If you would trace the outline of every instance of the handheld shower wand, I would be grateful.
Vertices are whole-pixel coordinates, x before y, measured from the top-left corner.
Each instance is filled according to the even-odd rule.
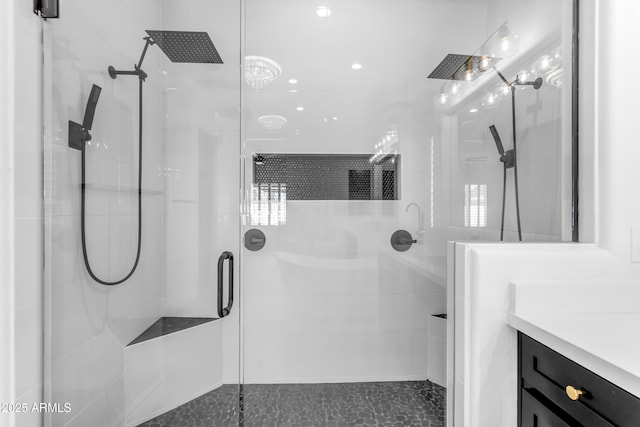
[[[515,168],[515,157],[514,150],[512,149],[505,152],[501,139],[495,125],[491,125],[489,128],[494,140],[497,149],[500,156],[499,160],[503,163],[503,184],[502,207],[501,220],[500,241],[503,241],[504,235],[505,205],[506,203],[506,189],[507,169]],[[520,227],[519,210],[517,211],[518,221],[518,227],[519,235],[521,235]],[[517,187],[516,185],[516,200],[517,198]]]

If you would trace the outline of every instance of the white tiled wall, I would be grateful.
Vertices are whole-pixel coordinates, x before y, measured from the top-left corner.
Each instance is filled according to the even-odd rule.
[[[444,293],[426,291],[432,284],[432,277],[419,274],[406,261],[414,256],[423,267],[431,266],[436,256],[444,260],[446,240],[471,239],[494,241],[499,238],[502,170],[487,126],[495,122],[510,149],[511,133],[510,99],[505,99],[497,110],[483,109],[478,103],[485,91],[499,85],[500,79],[473,84],[466,99],[456,110],[436,111],[433,104],[442,81],[415,79],[414,70],[434,68],[442,57],[424,57],[427,30],[451,34],[451,28],[440,28],[441,22],[424,22],[436,16],[454,16],[460,38],[440,42],[444,56],[452,48],[472,53],[505,20],[519,33],[520,55],[502,63],[509,78],[514,78],[520,67],[530,66],[539,56],[563,44],[568,21],[561,3],[550,1],[539,2],[534,13],[526,15],[507,1],[443,6],[436,15],[420,2],[402,1],[392,11],[359,2],[335,9],[336,20],[322,28],[307,15],[301,2],[294,7],[270,10],[257,1],[247,3],[247,51],[288,60],[287,51],[300,52],[296,61],[283,62],[283,75],[300,78],[300,94],[289,94],[286,82],[276,81],[266,91],[246,91],[246,182],[251,183],[251,153],[359,153],[372,151],[377,135],[391,128],[398,130],[401,161],[400,202],[287,202],[287,225],[263,227],[268,245],[259,252],[245,254],[243,265],[245,317],[245,373],[247,381],[314,381],[325,376],[331,380],[361,380],[375,376],[390,378],[425,376],[443,355],[428,343],[443,344],[434,330],[431,335],[427,329],[428,315],[443,312]],[[559,241],[566,238],[569,227],[565,192],[570,170],[565,168],[567,139],[566,92],[545,84],[540,91],[520,90],[517,96],[521,206],[524,241]],[[464,184],[485,184],[489,187],[488,226],[474,229],[464,227]],[[389,234],[400,227],[417,232],[416,212],[403,210],[412,201],[420,205],[427,225],[420,244],[404,254],[387,254]],[[277,106],[290,120],[281,132],[266,132],[254,119]],[[511,179],[507,210],[507,240],[516,240],[513,183]],[[340,70],[353,54],[363,61],[366,71],[360,79]],[[299,37],[282,40],[266,29],[273,18]],[[362,26],[357,34],[340,30],[357,11]],[[382,39],[367,31],[378,24],[386,29],[389,36]],[[286,96],[306,105],[303,113],[293,112],[294,101],[284,101]],[[485,157],[486,162],[473,164],[465,161],[469,155]],[[424,365],[416,366],[404,354],[413,353]],[[340,120],[323,122],[321,112],[330,118],[336,110]],[[399,354],[386,354],[385,343],[401,350]],[[318,45],[310,35],[320,31],[324,44]],[[377,110],[376,97],[383,97],[389,104]],[[381,272],[373,273],[367,264],[379,264]],[[477,126],[464,134],[470,120],[476,120]],[[375,48],[362,40],[375,40]],[[444,380],[442,371],[432,376]],[[306,79],[314,67],[319,71]],[[476,106],[478,113],[467,112]]]
[[[166,0],[161,3],[164,11],[164,28],[175,30],[207,31],[224,63],[220,64],[166,64],[164,78],[164,113],[163,128],[165,144],[164,159],[164,217],[163,232],[166,239],[163,257],[166,276],[162,298],[162,312],[168,316],[217,317],[217,258],[225,251],[232,252],[235,260],[234,283],[236,296],[231,315],[220,321],[224,382],[237,383],[239,372],[239,309],[238,294],[239,290],[240,144],[240,38],[240,4],[236,2],[200,0],[190,0],[178,2]],[[227,305],[225,281],[223,305]],[[225,262],[225,279],[228,266]]]
[[[635,196],[635,186],[640,174],[637,164],[638,148],[634,138],[637,133],[637,110],[633,101],[638,97],[639,89],[636,85],[625,85],[623,66],[633,68],[638,65],[638,57],[629,57],[627,53],[640,31],[636,24],[640,11],[638,3],[631,0],[618,0],[599,5],[596,23],[598,30],[595,42],[598,54],[596,59],[597,69],[596,80],[591,87],[595,87],[598,108],[596,135],[598,141],[596,155],[598,170],[596,185],[597,227],[597,243],[613,254],[620,263],[619,275],[640,277],[640,265],[631,259],[632,246],[639,244],[631,239],[632,229],[640,225],[640,204]]]

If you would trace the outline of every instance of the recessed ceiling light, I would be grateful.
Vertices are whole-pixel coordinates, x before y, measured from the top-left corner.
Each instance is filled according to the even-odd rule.
[[[338,120],[338,117],[334,116],[332,119],[335,121]]]
[[[289,90],[288,91],[288,92],[292,93],[296,93],[299,91],[295,89],[291,89]]]
[[[267,130],[278,130],[282,129],[287,122],[287,120],[285,117],[278,115],[263,115],[258,118],[257,121],[264,126]]]
[[[351,68],[354,70],[360,70],[362,67],[363,66],[359,63],[356,63],[352,64]]]
[[[473,108],[469,110],[470,113],[474,113],[478,112],[478,109],[477,108]]]
[[[303,106],[299,106],[295,109],[298,111],[304,111],[304,107]]]
[[[289,83],[293,85],[297,84],[298,82],[298,80],[294,78],[292,78],[288,80]]]
[[[316,13],[319,17],[324,18],[329,17],[331,13],[331,10],[326,6],[320,6],[316,8]]]

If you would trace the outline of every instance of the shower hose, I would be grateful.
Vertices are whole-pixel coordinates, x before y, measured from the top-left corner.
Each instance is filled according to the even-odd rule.
[[[516,140],[516,116],[515,93],[515,87],[512,87],[512,115],[513,137],[514,166],[514,181],[515,193],[516,213],[518,233],[519,241],[522,241],[522,236],[520,215],[519,198],[518,171],[518,162]]]
[[[136,270],[140,259],[141,251],[142,223],[142,152],[143,130],[143,80],[139,78],[139,145],[138,168],[138,221],[137,244],[137,251],[134,264],[129,272],[122,278],[115,281],[109,281],[99,278],[92,269],[88,258],[88,254],[86,242],[86,227],[85,223],[86,211],[85,207],[86,201],[86,184],[86,160],[85,155],[86,149],[81,149],[81,237],[84,263],[89,274],[93,280],[103,285],[117,285],[124,282],[130,278]]]
[[[518,173],[517,159],[516,130],[515,94],[515,88],[512,86],[512,116],[513,136],[514,178],[516,213],[517,224],[519,241],[522,241],[522,236],[520,215],[519,198]],[[502,210],[502,217],[500,241],[503,241],[504,231],[505,210],[506,194],[507,166],[504,162],[503,173],[503,187]]]

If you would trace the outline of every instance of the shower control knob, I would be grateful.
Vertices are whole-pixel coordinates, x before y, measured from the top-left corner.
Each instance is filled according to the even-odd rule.
[[[417,240],[413,238],[409,232],[405,230],[398,230],[392,234],[390,241],[391,245],[396,251],[403,252],[408,250],[412,245],[412,244],[417,243]]]
[[[244,238],[244,244],[247,249],[251,251],[258,251],[264,247],[266,243],[266,236],[261,230],[257,229],[251,229],[246,232]]]

